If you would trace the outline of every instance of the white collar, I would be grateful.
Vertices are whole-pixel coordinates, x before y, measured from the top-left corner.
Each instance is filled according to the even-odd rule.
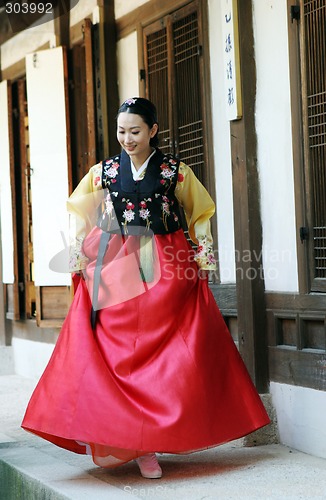
[[[141,166],[137,171],[131,159],[130,157],[130,160],[131,168],[134,181],[136,181],[140,179],[143,172],[144,172],[148,165],[149,161],[154,154],[155,154],[156,150],[154,150]]]

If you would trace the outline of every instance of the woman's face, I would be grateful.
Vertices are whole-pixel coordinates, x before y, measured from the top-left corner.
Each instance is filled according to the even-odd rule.
[[[157,133],[157,124],[154,124],[152,128],[150,129],[141,116],[136,114],[125,112],[119,114],[117,122],[117,138],[121,146],[125,150],[132,160],[136,159],[144,162],[151,152],[150,139]]]

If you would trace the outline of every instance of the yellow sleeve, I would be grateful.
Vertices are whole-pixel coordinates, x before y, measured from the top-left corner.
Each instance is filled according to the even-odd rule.
[[[102,175],[102,164],[100,163],[93,166],[80,182],[67,201],[67,209],[69,213],[69,236],[70,240],[69,253],[69,272],[75,272],[86,268],[87,262],[87,258],[84,254],[82,248],[84,239],[96,223],[98,215],[98,208],[103,199],[103,192],[101,183]]]
[[[194,243],[198,245],[195,259],[198,265],[201,269],[212,270],[216,270],[216,262],[213,251],[213,241],[211,231],[210,219],[215,212],[215,204],[205,188],[197,178],[190,167],[181,162],[179,166],[179,175],[178,182],[176,187],[175,194],[180,204],[184,210],[190,238]]]

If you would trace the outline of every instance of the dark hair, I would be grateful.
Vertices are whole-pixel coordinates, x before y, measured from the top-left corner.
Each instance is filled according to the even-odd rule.
[[[118,117],[120,113],[125,112],[140,115],[151,130],[154,124],[158,124],[156,107],[152,102],[147,99],[140,97],[134,97],[130,98],[123,102],[118,111],[117,116]],[[157,147],[159,143],[158,134],[158,130],[154,137],[150,138],[150,145],[153,147]]]

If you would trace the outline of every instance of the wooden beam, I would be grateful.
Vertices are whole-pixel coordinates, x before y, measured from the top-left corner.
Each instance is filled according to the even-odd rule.
[[[311,388],[322,391],[326,391],[326,357],[325,353],[299,351],[277,347],[269,347],[269,357],[271,376],[271,380],[275,382]]]
[[[268,360],[266,322],[266,310],[264,298],[264,283],[261,258],[262,244],[262,227],[260,214],[259,183],[257,168],[257,149],[255,123],[256,73],[254,50],[252,0],[242,0],[238,2],[240,59],[242,74],[242,84],[243,116],[240,120],[232,121],[230,126],[232,155],[233,193],[234,219],[236,262],[236,273],[239,339],[239,349],[251,376],[259,392],[266,392],[268,387]]]
[[[265,295],[267,309],[278,311],[291,310],[303,312],[307,311],[312,312],[318,313],[321,311],[326,312],[326,298],[325,294],[309,294],[289,293],[267,292]]]
[[[0,45],[4,44],[4,43],[15,35],[15,34],[12,29],[8,16],[5,12],[6,11],[2,11],[0,14]]]
[[[88,164],[89,168],[96,163],[96,147],[95,124],[94,90],[93,75],[93,62],[92,39],[92,23],[90,19],[85,19],[84,28],[85,57],[86,75],[86,104],[87,126],[88,149],[87,152]]]
[[[199,25],[202,32],[203,57],[198,58],[202,67],[204,78],[201,88],[202,93],[203,113],[205,117],[203,121],[205,128],[204,132],[206,139],[203,143],[205,150],[205,156],[207,165],[206,174],[206,184],[209,190],[211,197],[216,200],[215,156],[213,147],[214,141],[214,135],[212,109],[212,97],[211,74],[210,72],[211,66],[209,62],[211,59],[209,49],[209,31],[207,28],[209,25],[209,19],[208,4],[207,0],[200,0],[198,4],[199,20]],[[211,220],[211,227],[215,250],[218,246],[217,214],[216,211]],[[214,274],[214,282],[220,282],[219,269],[217,265],[217,270]]]
[[[22,238],[22,245],[24,249],[22,260],[23,260],[24,277],[23,281],[24,287],[25,317],[29,319],[32,318],[31,298],[30,295],[31,291],[30,280],[30,247],[29,227],[30,223],[29,218],[29,210],[28,177],[30,173],[28,162],[26,144],[26,113],[25,109],[26,105],[26,85],[24,79],[19,79],[17,83],[19,119],[19,135],[20,139],[19,143],[20,155],[20,166],[19,164],[21,183],[21,212],[22,218],[21,222]]]
[[[106,84],[103,89],[105,94],[107,117],[107,135],[108,139],[107,150],[104,151],[105,156],[116,154],[120,149],[116,137],[116,115],[119,105],[117,65],[116,46],[116,30],[114,6],[114,2],[104,2],[102,9],[100,6],[100,18],[102,22],[103,32],[99,34],[102,38],[101,47],[104,49],[101,61],[105,75]]]
[[[145,70],[144,55],[144,46],[143,29],[141,23],[137,23],[137,42],[138,64],[138,70]],[[139,88],[138,95],[141,97],[146,97],[146,80],[145,78],[141,79],[139,74]]]
[[[298,269],[299,289],[301,293],[309,293],[309,279],[308,270],[309,250],[307,247],[307,242],[302,243],[300,239],[300,227],[304,227],[308,225],[305,198],[304,159],[304,155],[302,137],[302,125],[303,121],[302,112],[302,81],[300,73],[300,28],[298,22],[292,22],[290,14],[291,6],[296,3],[292,0],[287,0],[289,51],[289,65],[291,109],[292,121],[291,119],[293,141],[292,142],[292,150],[294,170],[294,190],[296,214],[296,244],[298,259]]]
[[[117,38],[119,39],[123,38],[135,30],[140,22],[142,26],[145,26],[164,16],[169,14],[170,12],[178,9],[191,2],[193,0],[152,0],[133,10],[127,14],[116,20],[117,34]]]
[[[60,45],[64,46],[68,48],[70,47],[70,10],[68,9],[65,14],[60,14],[61,10],[61,6],[59,1],[54,8],[55,13],[56,17],[54,19],[54,28],[56,39],[56,46],[60,46]]]
[[[69,102],[68,79],[68,70],[67,51],[67,47],[63,45],[63,68],[64,78],[65,100],[65,105],[66,125],[67,147],[67,159],[68,181],[68,188],[70,194],[73,190],[72,166],[71,151],[71,142],[70,121]]]
[[[19,278],[18,255],[17,228],[17,210],[16,197],[19,193],[16,193],[15,164],[15,150],[14,139],[13,116],[13,106],[12,83],[8,81],[8,109],[9,131],[10,166],[11,195],[12,209],[13,239],[13,249],[14,271],[14,282],[12,286],[14,291],[13,298],[13,319],[18,320],[20,319],[20,309]]]

